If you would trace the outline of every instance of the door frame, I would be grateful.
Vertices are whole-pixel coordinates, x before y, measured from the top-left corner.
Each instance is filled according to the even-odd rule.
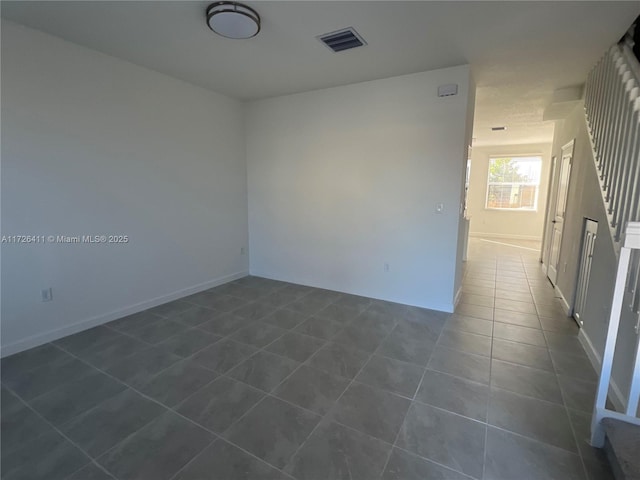
[[[550,232],[552,225],[550,216],[552,211],[555,211],[554,193],[556,189],[555,187],[555,183],[557,179],[556,175],[557,163],[557,155],[551,155],[551,165],[549,173],[546,206],[543,240],[540,255],[540,261],[546,277],[548,270],[548,266],[550,251],[550,241],[551,237]]]
[[[547,262],[545,265],[545,274],[554,287],[557,283],[558,265],[553,266],[556,272],[555,281],[551,279],[549,273],[552,268],[551,261],[551,251],[553,244],[554,231],[556,224],[555,220],[558,203],[560,177],[562,173],[563,160],[566,156],[570,157],[568,166],[569,170],[569,174],[567,180],[567,187],[563,216],[563,221],[558,255],[559,255],[562,246],[562,242],[567,206],[567,201],[572,171],[573,158],[574,154],[575,139],[573,139],[561,147],[561,153],[559,157],[555,157],[556,165],[554,169],[553,177],[551,186],[552,190],[553,201],[548,203],[547,208],[547,235],[545,235],[545,248],[548,248],[546,258]]]

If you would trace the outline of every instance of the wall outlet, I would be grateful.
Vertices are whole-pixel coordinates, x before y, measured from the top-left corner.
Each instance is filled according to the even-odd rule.
[[[241,247],[240,252],[241,255],[245,255],[246,253],[246,249],[245,247]]]
[[[383,268],[384,268],[384,272],[389,272],[389,264],[385,262]]]
[[[437,203],[435,208],[435,212],[438,214],[442,214],[444,211],[444,204],[442,203]]]
[[[50,286],[49,288],[41,290],[41,301],[44,302],[52,301],[53,299],[52,293],[52,289]]]

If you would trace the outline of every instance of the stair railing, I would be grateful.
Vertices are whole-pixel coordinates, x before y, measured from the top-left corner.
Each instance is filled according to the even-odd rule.
[[[640,66],[629,45],[624,42],[612,47],[589,73],[585,87],[585,112],[601,188],[608,216],[609,225],[617,251],[621,239],[622,231],[627,223],[640,221]]]
[[[640,419],[637,415],[640,398],[640,229],[640,222],[628,223],[620,252],[613,298],[605,346],[602,361],[602,367],[598,383],[591,428],[591,445],[598,447],[602,447],[604,443],[604,431],[600,422],[605,418],[614,418],[635,424],[640,425]],[[606,408],[607,396],[609,389],[619,327],[623,309],[629,308],[637,321],[635,328],[637,337],[633,371],[631,379],[625,412],[621,413]]]

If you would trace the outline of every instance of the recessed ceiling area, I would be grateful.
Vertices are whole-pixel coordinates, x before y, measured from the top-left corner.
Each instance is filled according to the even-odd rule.
[[[319,2],[313,1],[247,2],[261,17],[261,31],[254,39],[232,40],[215,35],[206,25],[205,13],[208,3],[185,1],[68,1],[20,2],[2,1],[2,17],[238,99],[253,100],[470,63],[477,86],[474,133],[475,145],[496,145],[551,142],[554,123],[542,121],[543,113],[556,89],[581,85],[588,72],[607,47],[618,40],[640,12],[637,2],[403,2],[389,1]],[[365,47],[333,54],[316,36],[352,26],[368,42]],[[506,131],[490,131],[494,125],[507,125]]]

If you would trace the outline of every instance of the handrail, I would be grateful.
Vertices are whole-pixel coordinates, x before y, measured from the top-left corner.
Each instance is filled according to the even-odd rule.
[[[602,359],[602,367],[597,388],[591,427],[591,445],[598,447],[602,447],[604,443],[604,432],[601,422],[604,418],[614,418],[635,424],[640,425],[640,418],[636,417],[640,396],[640,334],[637,338],[634,365],[625,412],[621,413],[605,408],[608,394],[619,327],[623,309],[625,305],[630,306],[640,322],[640,314],[637,310],[640,296],[640,222],[628,223],[624,243],[621,248],[605,347]],[[636,323],[636,334],[640,328]],[[625,301],[630,298],[630,302]]]
[[[587,123],[610,227],[611,233],[616,244],[621,241],[622,231],[628,222],[640,221],[640,65],[627,44],[613,46],[589,73],[585,89],[585,111]]]
[[[604,349],[591,426],[591,444],[601,448],[604,443],[604,431],[600,421],[609,417],[640,425],[640,418],[636,417],[640,400],[640,64],[630,48],[628,36],[621,43],[610,48],[590,72],[585,87],[585,116],[609,226],[618,260],[618,266],[606,341]],[[620,321],[623,314],[635,316],[637,341],[632,376],[624,412],[617,412],[606,408]]]

